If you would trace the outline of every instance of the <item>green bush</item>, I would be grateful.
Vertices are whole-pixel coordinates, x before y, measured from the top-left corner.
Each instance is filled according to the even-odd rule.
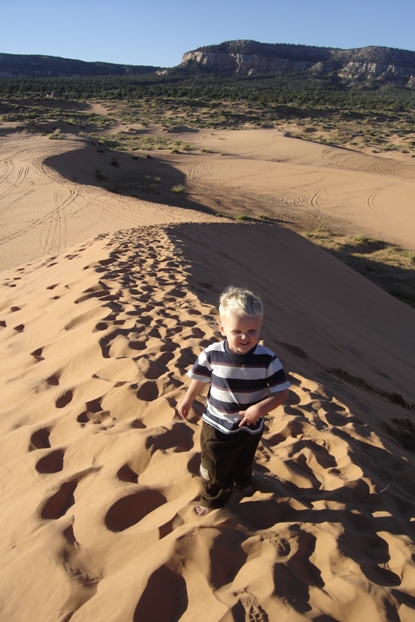
[[[177,184],[171,188],[172,192],[176,193],[183,193],[185,190],[185,186],[181,184]]]
[[[53,133],[49,134],[48,137],[50,139],[57,140],[61,138],[61,130],[58,128],[56,128]]]

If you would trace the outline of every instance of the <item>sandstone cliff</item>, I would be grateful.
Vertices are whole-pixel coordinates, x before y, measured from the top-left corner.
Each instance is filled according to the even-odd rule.
[[[382,81],[398,81],[409,86],[415,86],[415,52],[372,46],[357,49],[345,50],[296,45],[270,44],[262,44],[251,41],[233,41],[214,46],[209,46],[185,53],[180,67],[189,69],[200,68],[226,75],[278,74],[307,71],[314,74],[335,75],[348,82],[371,80]]]
[[[228,73],[233,73],[239,75],[250,75],[254,73],[269,73],[280,74],[293,71],[303,71],[312,67],[315,63],[308,61],[298,61],[275,57],[233,53],[195,51],[183,54],[182,65],[186,65],[192,61],[203,67],[217,68]]]

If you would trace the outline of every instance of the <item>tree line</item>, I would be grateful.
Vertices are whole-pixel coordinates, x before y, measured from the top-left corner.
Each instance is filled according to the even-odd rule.
[[[204,106],[210,102],[224,101],[245,103],[249,105],[288,105],[300,108],[336,108],[340,110],[352,109],[370,111],[413,111],[415,107],[415,93],[411,89],[389,85],[377,85],[348,87],[336,78],[327,79],[307,77],[303,73],[277,76],[227,78],[207,75],[199,77],[146,75],[69,77],[49,78],[0,78],[0,97],[3,101],[21,99],[46,99],[78,101],[101,100],[140,100],[145,99],[156,100],[161,98],[175,100],[182,98],[193,102],[196,107],[202,101]]]

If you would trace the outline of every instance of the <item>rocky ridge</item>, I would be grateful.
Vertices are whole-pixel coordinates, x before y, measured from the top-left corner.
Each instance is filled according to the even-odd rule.
[[[411,87],[415,87],[415,52],[373,46],[347,50],[309,46],[277,44],[263,44],[252,41],[233,41],[214,46],[209,46],[185,53],[180,67],[189,70],[200,68],[225,75],[236,75],[243,76],[259,74],[283,74],[293,72],[307,72],[317,75],[333,75],[345,81],[397,81]]]
[[[24,55],[0,53],[0,77],[8,78],[9,77],[19,78],[24,77],[36,78],[49,77],[68,77],[91,76],[143,74],[155,73],[160,67],[125,65],[101,62],[90,62],[51,56],[37,55]]]

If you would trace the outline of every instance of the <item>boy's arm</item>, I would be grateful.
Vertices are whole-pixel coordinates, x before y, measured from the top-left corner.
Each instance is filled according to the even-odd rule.
[[[179,414],[182,418],[186,419],[190,411],[192,404],[194,400],[201,391],[206,384],[207,383],[194,379],[193,378],[182,401],[177,408]]]
[[[258,419],[262,417],[283,403],[288,396],[289,390],[285,388],[285,390],[278,392],[267,398],[257,404],[250,406],[247,410],[238,412],[242,418],[239,424],[239,428],[245,425],[251,425],[256,423]]]

